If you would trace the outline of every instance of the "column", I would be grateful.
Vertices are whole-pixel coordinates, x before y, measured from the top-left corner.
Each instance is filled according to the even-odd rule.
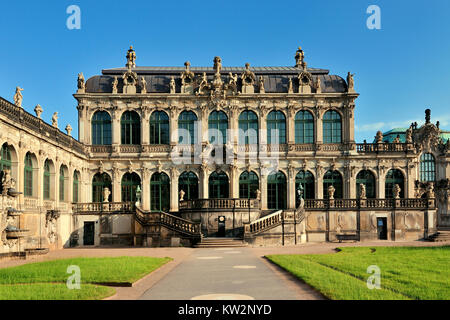
[[[316,195],[316,199],[323,199],[323,173],[321,172],[317,172],[317,169],[316,171],[316,182],[315,187]]]
[[[287,114],[287,143],[290,144],[288,145],[295,144],[295,111],[293,108],[289,108]]]
[[[354,111],[354,105],[353,105],[349,107],[348,112],[348,142],[353,143],[355,142],[355,134]]]
[[[315,116],[315,126],[314,130],[316,139],[315,142],[317,144],[322,144],[323,142],[323,128],[322,115],[320,111],[321,110],[316,110]]]
[[[117,118],[118,112],[116,112],[118,111],[114,112],[112,119],[111,127],[112,131],[112,144],[114,150],[114,147],[118,147],[121,143],[121,132],[120,119]],[[117,151],[119,151],[118,148]]]
[[[171,178],[170,185],[170,212],[178,212],[179,210],[179,197],[178,182],[179,174],[178,176],[178,172],[179,171],[172,167],[170,177]]]
[[[201,171],[200,184],[200,197],[201,199],[205,199],[209,198],[208,181],[209,177],[207,168],[203,168]]]
[[[147,169],[145,172],[144,170],[142,174],[141,189],[141,200],[142,208],[145,212],[150,210],[150,198],[151,200],[150,193],[150,182],[151,172]]]
[[[267,210],[267,200],[268,196],[267,191],[268,193],[267,184],[267,176],[262,168],[261,168],[260,172],[260,176],[261,196],[261,210]]]
[[[235,199],[239,198],[239,177],[238,168],[234,166],[230,166],[230,188],[231,186],[230,194],[231,198],[235,198]]]
[[[112,202],[122,202],[121,189],[121,177],[120,172],[117,172],[112,174],[112,198]]]
[[[142,112],[141,117],[141,145],[148,145],[150,142],[149,121],[149,119],[150,115],[149,112]]]
[[[383,199],[386,197],[385,192],[385,173],[383,172],[379,169],[378,171],[377,190],[377,198]]]
[[[295,175],[296,177],[295,171],[297,171],[293,168],[289,168],[288,173],[289,175],[287,185],[287,189],[288,195],[287,199],[288,203],[288,209],[295,209],[296,207],[296,199],[295,180]]]

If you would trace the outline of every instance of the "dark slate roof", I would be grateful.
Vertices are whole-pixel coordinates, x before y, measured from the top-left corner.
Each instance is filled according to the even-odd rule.
[[[169,83],[172,76],[175,78],[177,92],[180,92],[181,82],[180,75],[186,69],[183,67],[135,67],[132,71],[137,73],[139,81],[143,75],[147,83],[147,93],[170,93]],[[296,79],[301,70],[295,67],[250,67],[250,70],[254,72],[257,78],[263,75],[266,93],[287,93],[289,78],[293,78],[293,86],[294,92],[298,92],[298,84]],[[126,68],[111,69],[103,70],[101,76],[94,76],[87,80],[86,85],[86,93],[112,93],[112,83],[115,76],[119,79],[118,90],[120,93],[123,87],[121,76],[126,72]],[[344,79],[336,75],[328,75],[329,71],[324,69],[308,68],[308,72],[312,74],[314,82],[319,76],[321,80],[322,93],[343,93],[347,91],[347,85]],[[221,71],[222,79],[224,83],[228,83],[228,75],[230,72],[239,76],[243,73],[246,67],[223,67]],[[213,80],[215,70],[211,67],[191,67],[190,70],[198,76],[205,72],[209,81]],[[241,81],[239,78],[238,83],[240,89]]]

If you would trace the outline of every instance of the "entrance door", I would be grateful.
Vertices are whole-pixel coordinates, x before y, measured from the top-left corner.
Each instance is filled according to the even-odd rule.
[[[94,245],[95,229],[95,223],[93,222],[84,222],[84,228],[83,245]]]
[[[218,231],[217,236],[220,237],[225,237],[225,216],[219,216],[218,219]]]
[[[377,218],[377,229],[378,239],[381,240],[387,240],[387,218]]]

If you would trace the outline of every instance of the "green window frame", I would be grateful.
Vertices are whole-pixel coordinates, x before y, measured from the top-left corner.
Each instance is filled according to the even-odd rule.
[[[276,210],[285,209],[287,208],[287,186],[286,177],[284,173],[280,171],[270,174],[267,179],[267,201],[268,209]]]
[[[127,172],[123,175],[121,183],[121,194],[122,202],[137,202],[136,193],[137,187],[141,185],[141,180],[138,174],[134,172],[132,173]]]
[[[208,125],[209,131],[208,129],[209,141],[210,143],[216,145],[221,145],[226,144],[227,140],[228,118],[226,114],[222,111],[213,111],[209,116],[208,121]]]
[[[169,118],[167,114],[163,111],[155,111],[151,114],[149,123],[150,127],[150,144],[157,145],[166,145],[170,144],[170,133]]]
[[[65,201],[65,178],[64,167],[62,166],[60,167],[59,184],[59,200],[63,202]]]
[[[73,175],[73,198],[72,198],[73,203],[78,203],[79,201],[79,175],[77,171],[75,171]]]
[[[295,188],[296,192],[295,196],[296,200],[296,207],[298,207],[299,203],[299,198],[297,192],[301,184],[303,191],[303,196],[302,194],[303,199],[314,199],[315,197],[315,180],[313,174],[309,171],[300,170],[297,174],[295,180]]]
[[[267,144],[286,144],[286,118],[283,112],[278,110],[275,110],[270,112],[267,116],[267,121],[266,119],[267,127]]]
[[[93,116],[91,121],[92,135],[92,145],[112,145],[112,124],[111,117],[109,113],[105,111],[97,111]]]
[[[110,203],[112,200],[112,181],[110,176],[106,173],[98,173],[94,175],[92,183],[92,201],[95,202],[103,202],[103,190],[105,187],[109,189],[110,193],[108,200]]]
[[[141,145],[141,122],[140,117],[138,113],[134,111],[127,111],[122,114],[121,120],[121,144],[126,145]]]
[[[196,144],[198,140],[197,137],[198,133],[197,122],[197,117],[194,112],[190,111],[183,111],[179,116],[178,120],[179,136],[179,144],[187,145],[191,145]],[[184,135],[187,133],[189,136]]]
[[[333,171],[329,170],[325,174],[323,178],[323,197],[324,199],[328,199],[328,188],[332,185],[335,189],[334,198],[337,199],[342,199],[343,197],[343,179],[341,174],[337,171]]]
[[[0,168],[1,171],[6,170],[11,170],[12,166],[12,162],[11,153],[9,146],[5,143],[2,147],[1,149]]]
[[[423,153],[420,158],[420,181],[423,182],[435,182],[436,180],[436,166],[435,157],[430,153]]]
[[[239,178],[239,198],[244,199],[255,199],[257,196],[257,191],[259,188],[259,179],[256,173],[252,171],[246,171],[242,172]]]
[[[194,172],[190,171],[188,172],[183,172],[179,177],[179,191],[183,190],[185,192],[184,196],[184,200],[194,200],[199,198],[199,181],[197,176]]]
[[[151,211],[156,212],[170,212],[170,179],[167,174],[163,172],[159,173],[157,172],[152,175],[150,183],[151,207]]]
[[[374,175],[371,171],[367,170],[362,170],[357,174],[356,181],[356,190],[358,198],[359,198],[360,194],[359,193],[360,188],[360,184],[364,184],[366,188],[366,197],[371,199],[376,198],[376,180]]]
[[[386,175],[385,184],[385,198],[394,198],[393,189],[397,183],[400,187],[400,195],[399,193],[400,198],[404,198],[404,178],[403,174],[400,170],[396,169],[390,169]]]
[[[296,113],[295,120],[295,144],[310,144],[314,143],[314,120],[313,116],[310,112],[305,110],[302,110]]]
[[[24,164],[24,196],[27,197],[32,197],[33,195],[33,164],[32,157],[30,153],[27,153],[25,157]]]
[[[214,172],[210,175],[209,180],[209,198],[212,199],[220,199],[229,198],[229,181],[228,177],[225,172],[221,171],[219,172]]]
[[[257,114],[250,110],[245,110],[240,114],[238,122],[239,124],[239,144],[244,145],[251,145],[258,144],[259,140],[259,136],[258,129],[259,131],[258,119]]]
[[[51,185],[50,187],[51,180],[50,165],[50,161],[47,159],[44,164],[43,181],[43,196],[44,200],[49,200],[51,195]]]
[[[337,143],[342,143],[342,122],[340,114],[337,111],[331,110],[325,113],[323,117],[323,139],[324,143],[328,144]]]

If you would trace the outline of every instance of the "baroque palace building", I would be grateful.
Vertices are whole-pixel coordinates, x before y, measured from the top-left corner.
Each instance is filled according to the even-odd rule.
[[[27,252],[81,245],[177,246],[199,244],[207,237],[234,237],[255,245],[275,245],[296,244],[308,241],[363,240],[395,240],[428,239],[437,233],[439,227],[450,227],[449,209],[450,145],[449,134],[430,121],[430,110],[426,109],[425,124],[419,127],[415,122],[394,137],[378,131],[373,142],[356,143],[354,136],[355,102],[358,96],[354,88],[353,75],[349,72],[346,80],[326,70],[308,67],[302,48],[297,49],[294,67],[222,67],[221,57],[215,57],[213,67],[191,67],[189,61],[182,67],[137,67],[135,50],[129,48],[125,68],[109,69],[85,81],[82,72],[78,76],[78,89],[74,96],[77,101],[79,140],[72,138],[70,124],[66,128],[67,135],[58,129],[58,113],[53,114],[52,126],[41,119],[42,108],[38,105],[33,116],[22,108],[21,88],[17,88],[13,103],[0,98],[0,126],[2,189],[0,253]]]

